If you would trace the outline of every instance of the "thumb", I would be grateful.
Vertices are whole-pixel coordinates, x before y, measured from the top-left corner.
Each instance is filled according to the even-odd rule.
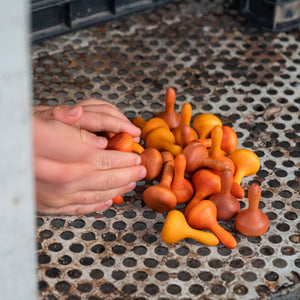
[[[48,109],[35,112],[35,116],[36,116],[43,120],[54,120],[59,121],[66,124],[71,125],[79,121],[83,113],[83,108],[80,106],[72,106],[63,105],[59,106],[54,106]]]

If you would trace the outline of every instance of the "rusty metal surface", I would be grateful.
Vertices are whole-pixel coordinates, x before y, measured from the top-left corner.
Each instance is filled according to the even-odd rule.
[[[239,135],[239,148],[247,148],[256,152],[261,161],[261,169],[256,175],[245,178],[242,184],[246,190],[251,182],[259,183],[262,190],[260,207],[270,218],[270,230],[260,238],[246,238],[237,232],[232,221],[221,222],[238,240],[238,248],[231,250],[221,245],[209,247],[188,239],[169,246],[160,240],[160,233],[166,215],[155,212],[144,206],[142,196],[147,184],[141,180],[134,192],[126,194],[126,204],[86,216],[37,216],[38,264],[39,295],[40,299],[222,299],[269,299],[275,296],[287,295],[299,289],[300,272],[299,241],[300,176],[299,165],[300,35],[298,31],[277,34],[265,33],[247,23],[228,1],[172,1],[162,8],[54,39],[32,48],[34,84],[34,104],[72,104],[90,97],[105,99],[116,105],[130,118],[138,116],[148,119],[164,106],[164,93],[168,87],[174,87],[177,92],[176,108],[179,112],[182,105],[186,101],[193,105],[193,115],[208,112],[218,115],[225,125],[230,125]],[[241,200],[242,208],[247,206],[247,198]]]

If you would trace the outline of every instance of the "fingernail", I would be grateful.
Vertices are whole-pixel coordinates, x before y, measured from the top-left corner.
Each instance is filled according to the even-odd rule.
[[[96,140],[99,146],[104,147],[108,146],[107,145],[107,139],[103,137],[97,137]]]
[[[141,158],[142,157],[138,156],[136,162],[137,165],[141,164]]]
[[[147,173],[146,168],[143,168],[140,174],[141,178],[144,178],[145,177]]]
[[[112,200],[108,200],[104,202],[105,206],[107,206],[107,207],[112,205],[113,203],[113,201]]]
[[[128,184],[128,188],[130,189],[134,189],[136,186],[136,182],[130,182],[132,183]]]
[[[72,107],[71,110],[70,108],[68,112],[69,116],[76,116],[79,111],[79,106],[74,106],[76,107]]]

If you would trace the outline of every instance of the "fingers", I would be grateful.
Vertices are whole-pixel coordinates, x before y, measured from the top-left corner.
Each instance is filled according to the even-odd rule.
[[[121,132],[125,132],[129,133],[132,137],[139,137],[141,133],[141,130],[130,122],[130,121],[119,118],[112,115],[102,113],[102,112],[97,113],[91,112],[84,112],[80,120],[77,124],[80,128],[83,128],[88,131],[95,132],[108,131],[117,133]]]
[[[84,107],[88,106],[93,105],[99,106],[97,105],[108,105],[116,110],[118,110],[118,108],[114,105],[104,100],[97,99],[93,98],[88,98],[90,99],[84,100],[75,105],[86,106]]]
[[[128,118],[113,105],[103,100],[89,99],[73,106],[62,105],[58,106],[38,106],[33,108],[34,116],[46,121],[47,120],[54,120],[59,121],[65,124],[72,125],[90,132],[110,131],[115,133],[122,132],[126,132],[132,135],[136,142],[139,142],[139,137],[141,133],[140,129],[131,123]]]
[[[99,149],[105,149],[107,145],[108,142],[106,138],[102,136],[96,136],[95,134],[91,133],[84,129],[80,128],[79,129],[79,130],[73,133],[77,136],[81,142],[86,143],[84,144],[92,145]]]
[[[40,209],[39,212],[41,213],[67,215],[81,215],[95,212],[103,210],[111,206],[112,204],[112,200],[108,200],[104,202],[99,202],[92,204],[74,204],[68,205],[58,208],[48,208]]]
[[[128,185],[108,191],[96,191],[98,192],[85,191],[72,194],[65,198],[61,196],[58,197],[61,203],[63,202],[64,204],[59,206],[54,204],[51,207],[40,205],[37,206],[37,210],[41,213],[50,214],[56,214],[77,215],[90,213],[103,210],[112,205],[112,198],[118,195],[124,194],[134,189],[136,185],[135,183],[130,183]]]
[[[130,120],[122,113],[118,110],[118,108],[110,103],[107,102],[102,100],[93,99],[89,99],[84,101],[76,105],[82,105],[84,112],[85,113],[89,112],[90,113],[102,113],[104,117],[105,114],[109,115],[113,117],[119,118],[131,124],[132,124]],[[133,135],[134,139],[135,142],[139,142],[139,137],[140,133],[139,131],[138,135]],[[81,128],[83,128],[94,132],[99,131],[97,127],[88,129],[84,127]],[[81,121],[80,125],[83,126],[87,126],[83,124],[85,123],[84,122]],[[76,125],[79,126],[79,124]]]
[[[118,110],[118,108],[109,103],[103,103],[105,104],[97,105],[82,105],[84,112],[99,113],[107,114],[113,116],[114,116],[127,121],[130,122],[128,118],[122,113]]]
[[[143,179],[146,175],[146,170],[144,166],[140,165],[139,166],[135,166],[123,168],[111,169],[107,170],[95,171],[84,177],[80,179],[70,183],[70,189],[75,189],[75,187],[77,191],[106,191],[110,192],[110,190],[126,186],[135,184],[136,181]],[[131,185],[128,187],[132,189]]]
[[[137,155],[132,155],[133,159],[132,162],[125,160],[120,162],[120,164],[111,169],[112,168],[102,169],[86,162],[68,163],[64,163],[37,156],[34,161],[35,175],[37,180],[44,182],[48,182],[59,185],[64,186],[66,192],[74,192],[87,190],[94,191],[104,191],[120,187],[142,179],[146,176],[146,170],[144,166],[137,164],[141,161],[134,159]],[[108,166],[113,166],[110,162]],[[124,168],[119,166],[124,165]]]
[[[64,163],[49,159],[41,157],[35,157],[34,162],[35,175],[36,179],[42,182],[48,182],[52,184],[63,185],[68,183],[73,182],[85,176],[90,173],[93,169],[90,164],[86,163]],[[76,189],[73,190],[76,191]]]
[[[96,174],[98,172],[103,172],[106,170],[114,169],[116,170],[124,168],[129,168],[135,166],[144,167],[140,165],[141,160],[139,155],[134,153],[127,153],[116,151],[102,150],[104,151],[96,151],[95,159],[91,159],[92,155],[88,155],[85,161],[77,162],[79,161],[74,162],[60,161],[39,156],[35,156],[34,163],[35,173],[36,177],[40,180],[48,181],[59,184],[64,184],[78,180],[83,178],[83,180],[88,177]],[[99,183],[101,182],[93,180],[96,187],[100,188]],[[143,179],[143,173],[139,176]],[[145,171],[139,169],[141,172]],[[131,179],[129,179],[128,184]]]
[[[112,199],[107,201],[108,202],[91,204],[84,205],[80,204],[67,206],[63,208],[59,209],[60,212],[61,210],[64,214],[71,215],[80,215],[101,211],[111,206]]]
[[[111,150],[104,150],[102,151],[98,150],[100,151],[95,151],[86,159],[91,163],[99,170],[104,170],[117,168],[121,168],[133,166],[141,164],[141,160],[140,155],[137,154],[132,152],[123,152]]]
[[[119,195],[122,195],[127,193],[131,191],[136,187],[136,182],[131,183],[121,187],[105,191],[82,191],[75,194],[72,199],[72,205],[77,204],[83,204],[87,205],[106,202],[107,201]]]
[[[85,130],[76,128],[56,121],[51,121],[45,122],[34,116],[33,121],[33,138],[35,153],[35,155],[63,162],[70,162],[82,159],[83,158],[88,158],[88,155],[96,149],[104,149],[107,145],[107,140],[103,137],[97,137],[95,134],[87,132]]]
[[[56,120],[70,125],[75,123],[79,121],[83,113],[83,108],[80,106],[72,106],[74,107],[64,105],[63,106],[43,107],[42,107],[35,109],[34,114],[37,118],[38,117],[43,120]]]

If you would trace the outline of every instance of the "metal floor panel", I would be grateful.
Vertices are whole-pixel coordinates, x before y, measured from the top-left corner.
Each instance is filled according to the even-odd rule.
[[[138,116],[148,119],[163,109],[165,92],[169,86],[177,90],[176,109],[179,113],[183,103],[188,102],[193,105],[193,116],[205,112],[216,114],[224,124],[232,127],[238,134],[240,148],[247,148],[255,152],[261,160],[261,168],[257,174],[243,179],[242,186],[247,190],[250,183],[255,182],[260,184],[262,191],[260,207],[270,218],[270,229],[262,237],[248,238],[236,232],[233,220],[220,222],[238,241],[238,247],[232,250],[221,245],[209,247],[189,239],[183,240],[173,245],[166,245],[159,237],[166,215],[152,211],[143,204],[142,195],[148,183],[141,181],[133,192],[126,194],[124,205],[112,207],[103,212],[82,216],[53,216],[37,215],[37,222],[39,299],[63,299],[246,299],[268,299],[283,295],[299,295],[300,267],[299,247],[300,167],[299,135],[300,125],[300,31],[275,34],[263,32],[247,22],[228,1],[172,1],[161,8],[53,39],[33,47],[34,105],[47,104],[73,104],[89,97],[104,99],[114,104],[131,119]],[[247,205],[247,198],[241,200],[242,209]]]

